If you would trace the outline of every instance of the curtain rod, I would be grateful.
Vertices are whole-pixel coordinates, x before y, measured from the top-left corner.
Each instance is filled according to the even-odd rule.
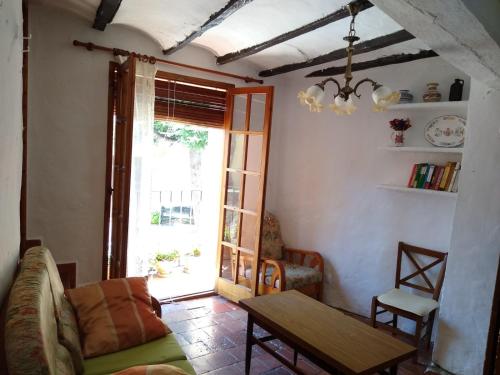
[[[97,50],[113,53],[114,56],[131,56],[139,58],[142,61],[149,62],[153,64],[156,62],[173,65],[189,69],[196,70],[208,73],[237,79],[245,81],[247,83],[253,82],[263,84],[263,80],[251,77],[238,75],[200,67],[176,62],[137,53],[121,49],[102,46],[89,42],[85,43],[74,39],[73,44],[74,46],[83,47],[90,51]]]

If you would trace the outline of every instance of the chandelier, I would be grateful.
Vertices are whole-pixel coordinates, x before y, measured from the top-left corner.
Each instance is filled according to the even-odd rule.
[[[394,92],[388,87],[380,84],[368,78],[364,78],[352,87],[350,85],[353,78],[351,70],[352,68],[352,57],[354,49],[353,44],[360,39],[356,34],[355,27],[355,18],[359,11],[359,9],[353,2],[346,6],[352,18],[350,24],[349,34],[342,39],[348,42],[347,53],[347,64],[344,76],[345,83],[342,88],[340,84],[336,79],[330,77],[308,88],[307,91],[301,91],[297,94],[301,104],[309,106],[310,112],[321,112],[323,108],[322,102],[325,96],[325,87],[328,82],[333,82],[337,87],[337,92],[334,96],[334,102],[328,106],[338,115],[351,114],[356,110],[352,97],[353,93],[359,99],[361,95],[357,93],[358,86],[366,82],[371,83],[373,89],[372,98],[374,103],[373,110],[377,112],[385,111],[386,107],[399,101],[400,96],[400,92]]]

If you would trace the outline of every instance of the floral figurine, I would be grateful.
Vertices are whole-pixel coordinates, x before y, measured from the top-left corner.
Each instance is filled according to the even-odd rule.
[[[389,122],[391,127],[394,131],[391,136],[392,139],[394,143],[394,146],[399,147],[404,146],[404,131],[405,131],[411,127],[411,125],[409,120],[408,118],[406,119],[394,119]]]

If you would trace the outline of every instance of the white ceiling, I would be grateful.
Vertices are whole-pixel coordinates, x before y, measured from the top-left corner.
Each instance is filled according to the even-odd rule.
[[[251,46],[267,40],[316,20],[337,10],[348,2],[347,0],[254,0],[238,10],[221,23],[194,40],[192,43],[208,50],[219,56]],[[187,1],[169,0],[123,0],[112,22],[141,30],[158,42],[162,49],[168,49],[200,27],[214,13],[224,7],[228,0],[191,0]],[[273,68],[286,64],[301,62],[346,46],[346,42],[341,39],[348,33],[350,19],[346,18],[244,58],[263,70]],[[360,13],[356,19],[356,31],[363,41],[400,30],[402,27],[375,6]],[[43,3],[50,4],[67,9],[93,22],[100,0],[34,0]],[[417,40],[412,40],[367,54],[355,56],[354,61],[361,61],[396,53],[414,53],[421,49],[428,49],[425,45]]]

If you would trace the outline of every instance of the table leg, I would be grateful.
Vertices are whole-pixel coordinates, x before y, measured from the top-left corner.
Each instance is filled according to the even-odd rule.
[[[298,354],[297,350],[294,349],[293,363],[295,367],[297,364]]]
[[[395,365],[391,367],[390,370],[390,375],[397,375],[398,371],[398,365]]]
[[[253,326],[254,322],[253,317],[249,314],[248,313],[247,324],[246,349],[245,364],[245,375],[250,375],[251,357],[252,352],[253,336]]]

